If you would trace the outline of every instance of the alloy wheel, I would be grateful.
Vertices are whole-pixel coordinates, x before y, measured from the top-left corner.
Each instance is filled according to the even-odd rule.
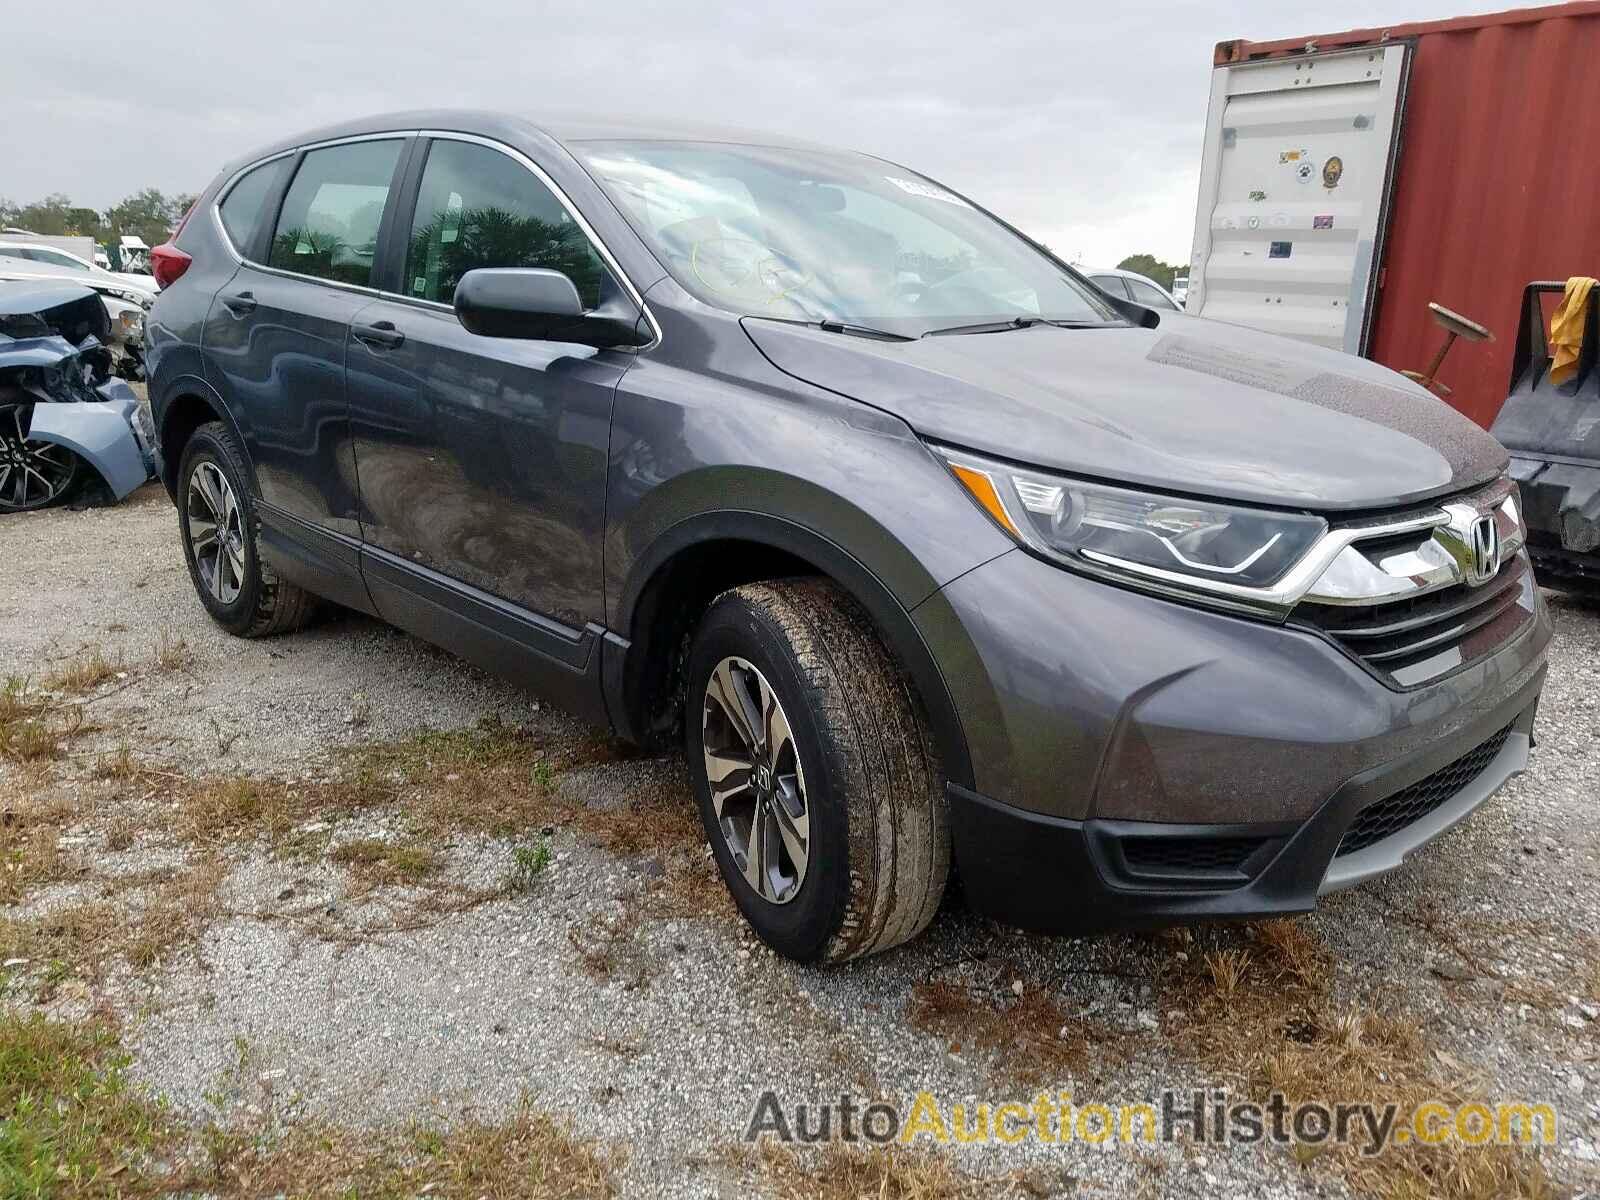
[[[77,472],[71,451],[53,443],[31,439],[24,428],[21,405],[0,411],[0,502],[15,510],[42,508],[55,502],[72,483]]]
[[[702,745],[712,804],[721,833],[738,868],[752,888],[766,901],[782,905],[797,897],[806,875],[810,846],[809,811],[804,778],[791,726],[773,688],[763,674],[744,658],[722,658],[709,679],[704,700]]]
[[[245,560],[242,515],[235,493],[226,477],[215,463],[207,461],[197,465],[191,474],[186,500],[191,552],[204,586],[214,599],[224,605],[232,605],[241,591],[245,575]]]

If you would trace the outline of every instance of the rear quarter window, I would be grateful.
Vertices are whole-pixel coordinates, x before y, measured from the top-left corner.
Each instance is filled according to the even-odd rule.
[[[246,257],[259,253],[259,239],[266,217],[265,208],[292,163],[292,156],[286,156],[252,169],[235,182],[219,206],[221,221],[229,239],[240,255]]]

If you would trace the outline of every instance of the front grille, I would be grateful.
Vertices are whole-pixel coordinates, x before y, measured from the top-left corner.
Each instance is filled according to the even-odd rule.
[[[1354,656],[1399,687],[1415,687],[1456,671],[1490,654],[1533,617],[1532,605],[1520,603],[1532,588],[1525,556],[1519,553],[1507,561],[1493,580],[1477,588],[1459,584],[1420,596],[1385,604],[1350,606],[1304,603],[1297,607],[1291,620],[1323,631]]]
[[[1377,802],[1360,811],[1344,835],[1336,852],[1336,857],[1360,851],[1396,833],[1436,810],[1482,774],[1501,751],[1513,728],[1509,725],[1480,745],[1446,766],[1388,798]]]
[[[1232,838],[1131,837],[1123,841],[1123,856],[1131,870],[1149,873],[1242,873],[1244,861],[1263,845],[1265,838]]]

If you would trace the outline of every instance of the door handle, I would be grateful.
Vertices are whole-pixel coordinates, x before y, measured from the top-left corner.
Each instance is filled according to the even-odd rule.
[[[254,311],[257,306],[257,302],[250,291],[246,291],[230,296],[224,296],[221,301],[228,309],[236,315],[243,315]]]
[[[352,335],[358,340],[370,346],[388,348],[399,347],[405,340],[405,335],[401,332],[390,321],[381,321],[368,325],[357,325],[352,328]]]

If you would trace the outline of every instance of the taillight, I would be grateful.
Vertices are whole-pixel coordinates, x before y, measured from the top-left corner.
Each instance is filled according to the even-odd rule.
[[[170,240],[153,248],[150,253],[151,272],[159,288],[164,289],[170,286],[182,276],[192,262],[192,256],[176,247]]]

